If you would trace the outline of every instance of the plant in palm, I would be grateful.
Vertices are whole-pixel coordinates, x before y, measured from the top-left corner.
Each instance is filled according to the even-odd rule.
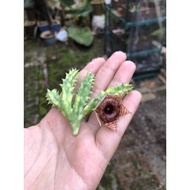
[[[128,84],[124,84],[118,85],[114,87],[110,87],[105,91],[101,91],[98,96],[89,101],[92,87],[93,87],[94,78],[94,74],[89,72],[87,74],[82,81],[76,90],[76,83],[80,72],[76,69],[71,69],[66,75],[65,79],[62,80],[62,84],[60,84],[61,88],[61,94],[56,89],[50,90],[48,89],[46,95],[48,102],[57,108],[65,117],[71,125],[72,131],[74,135],[78,134],[80,126],[82,119],[93,111],[96,110],[107,96],[107,95],[112,96],[118,96],[122,97],[127,94],[132,90],[132,85]],[[106,114],[108,113],[113,114],[110,112],[110,108],[115,111],[116,107],[115,108],[113,103],[109,103],[104,109]],[[123,114],[119,111],[118,113],[119,115],[115,117],[114,122]],[[124,109],[120,105],[119,109]],[[107,113],[107,109],[109,109],[108,111]],[[105,124],[105,122],[101,122]],[[124,113],[127,114],[127,112]],[[113,118],[112,121],[113,124]]]

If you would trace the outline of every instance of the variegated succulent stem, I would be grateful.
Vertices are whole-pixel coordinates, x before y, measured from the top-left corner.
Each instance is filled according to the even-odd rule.
[[[77,135],[79,131],[80,127],[83,117],[79,118],[77,118],[77,120],[73,121],[75,120],[70,121],[70,122],[72,129],[73,135]]]
[[[60,84],[62,92],[61,94],[55,89],[51,90],[47,90],[47,94],[46,96],[49,103],[58,108],[58,109],[65,117],[69,122],[71,124],[72,130],[74,135],[78,134],[81,122],[83,118],[83,110],[86,105],[86,104],[89,99],[89,94],[90,96],[92,85],[93,87],[94,76],[92,73],[88,73],[82,81],[77,90],[74,94],[74,90],[76,82],[78,75],[78,70],[74,69],[73,69],[68,73],[66,74],[66,78],[62,80],[64,81]]]
[[[84,117],[94,110],[99,103],[107,94],[112,95],[120,95],[120,94],[124,95],[129,93],[132,89],[132,85],[128,84],[123,84],[113,87],[108,88],[106,91],[101,91],[99,95],[88,103],[87,102],[89,99],[94,80],[94,74],[93,74],[89,72],[82,81],[77,90],[74,94],[74,90],[79,73],[77,69],[72,69],[66,75],[65,80],[64,78],[62,84],[60,84],[62,92],[60,94],[56,89],[50,90],[48,88],[46,96],[49,103],[58,108],[58,109],[65,117],[69,122],[71,125],[73,134],[76,135],[78,134],[81,122]]]

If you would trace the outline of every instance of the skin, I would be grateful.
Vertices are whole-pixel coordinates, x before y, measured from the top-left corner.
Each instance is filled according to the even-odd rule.
[[[24,129],[24,183],[25,189],[56,190],[64,189],[65,190],[94,190],[98,185],[110,160],[115,152],[123,135],[135,113],[141,99],[141,94],[137,91],[132,91],[124,98],[123,103],[131,113],[124,116],[120,117],[117,124],[118,126],[116,132],[104,126],[100,127],[94,112],[86,119],[82,123],[78,136],[73,136],[69,124],[56,108],[52,108],[42,120],[36,125]],[[118,84],[130,82],[132,76],[136,68],[134,63],[130,61],[126,61],[126,54],[119,52],[115,52],[111,57],[106,60],[102,58],[96,58],[80,71],[79,83],[88,71],[95,73],[95,81],[92,96],[93,97],[97,96],[100,90],[106,90],[108,86],[114,86]]]

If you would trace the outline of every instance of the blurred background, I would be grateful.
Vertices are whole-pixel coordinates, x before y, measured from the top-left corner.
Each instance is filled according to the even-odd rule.
[[[97,189],[100,190],[162,190],[166,189],[166,2],[163,0],[114,0],[110,1],[94,0],[24,0],[24,126],[27,127],[36,124],[43,118],[50,108],[45,99],[47,89],[59,88],[60,80],[65,77],[65,73],[71,68],[81,69],[95,57],[103,57],[107,58],[114,52],[118,50],[125,52],[129,60],[131,60],[136,64],[137,69],[131,81],[136,89],[142,93],[143,97],[138,110],[125,133],[117,150],[110,162],[102,179]]]

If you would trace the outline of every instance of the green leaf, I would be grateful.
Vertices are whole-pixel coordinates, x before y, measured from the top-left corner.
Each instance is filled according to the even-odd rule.
[[[89,4],[87,4],[83,3],[83,6],[76,9],[73,9],[71,8],[65,11],[65,14],[68,14],[73,16],[74,17],[85,17],[89,16],[89,15],[92,11],[92,6]]]
[[[152,32],[151,35],[152,36],[159,36],[160,34],[160,36],[164,35],[165,31],[165,29],[163,28],[159,28],[161,29],[158,29]]]
[[[71,38],[78,43],[85,46],[90,46],[92,43],[94,39],[94,37],[89,27],[69,27],[68,30],[69,37]]]
[[[72,6],[75,2],[74,0],[60,0],[60,1],[62,4],[63,5],[66,7],[68,7]]]

